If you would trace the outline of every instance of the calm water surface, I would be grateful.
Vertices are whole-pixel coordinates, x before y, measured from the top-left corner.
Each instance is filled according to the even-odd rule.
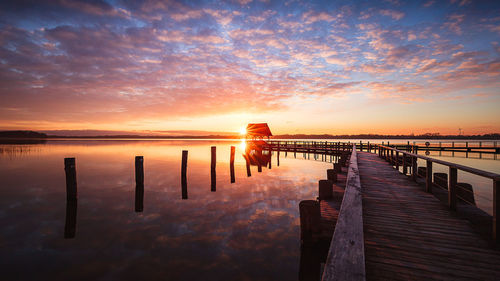
[[[281,155],[280,166],[276,167],[276,155],[272,156],[272,169],[265,168],[258,174],[256,166],[251,166],[252,176],[247,178],[243,147],[240,141],[70,141],[66,140],[26,145],[0,145],[0,224],[0,261],[3,280],[297,280],[300,260],[299,219],[298,205],[301,200],[317,198],[317,181],[326,177],[326,169],[331,167],[331,163],[293,158],[293,154]],[[76,210],[66,206],[64,157],[76,157],[78,200]],[[135,212],[135,192],[134,159],[135,155],[143,155],[145,178],[143,212]],[[180,171],[182,150],[188,150],[188,199],[182,201]],[[210,148],[217,145],[217,172],[216,191],[212,193],[210,183]],[[75,238],[65,239],[65,222],[76,214]],[[230,145],[236,146],[235,170],[236,182],[230,183]]]

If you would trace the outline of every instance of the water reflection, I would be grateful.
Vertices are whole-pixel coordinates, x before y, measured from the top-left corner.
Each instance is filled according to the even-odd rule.
[[[77,201],[75,200],[70,200],[72,201],[67,201],[66,208],[65,226],[64,233],[64,238],[66,239],[70,239],[75,237],[76,233],[76,227],[77,205]]]
[[[298,205],[300,201],[317,198],[318,180],[325,177],[325,170],[332,167],[330,163],[298,160],[292,157],[280,159],[280,167],[251,177],[251,166],[268,166],[272,154],[258,149],[242,149],[238,141],[101,141],[69,141],[40,145],[38,153],[15,159],[0,156],[0,192],[0,216],[2,249],[0,257],[4,264],[2,277],[8,280],[93,280],[97,279],[122,280],[199,280],[201,275],[204,280],[297,280],[298,275],[317,274],[317,258],[306,258],[311,252],[300,247],[299,214]],[[65,178],[61,159],[75,156],[78,162],[78,203],[65,205]],[[134,172],[134,155],[143,155],[146,162],[143,170],[148,194],[144,197],[144,184],[138,186]],[[217,158],[225,160],[217,164],[217,177],[212,173],[210,147],[217,146]],[[189,173],[182,177],[182,150],[189,150]],[[234,173],[238,180],[231,185],[230,145],[235,146]],[[184,181],[189,183],[189,200],[183,200],[179,193],[179,183]],[[132,197],[135,191],[135,210],[142,209],[138,214],[131,209]],[[65,237],[74,239],[62,239],[62,228]],[[76,230],[78,208],[78,236]]]

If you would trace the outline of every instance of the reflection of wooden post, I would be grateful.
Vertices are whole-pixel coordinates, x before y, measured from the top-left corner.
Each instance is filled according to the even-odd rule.
[[[66,183],[67,201],[76,201],[77,199],[77,191],[76,170],[76,163],[75,158],[66,158],[64,159],[65,169],[66,179]]]
[[[320,233],[320,202],[313,200],[304,200],[299,203],[300,220],[301,234],[301,241],[307,242],[313,240],[313,235]]]
[[[181,174],[181,181],[182,195],[182,199],[188,199],[187,186],[187,167],[188,151],[184,151],[186,150],[182,151],[182,155]]]
[[[230,163],[230,169],[231,183],[234,183],[235,181],[234,161],[235,153],[235,147],[233,146],[231,146]]]
[[[64,238],[66,239],[70,239],[75,237],[76,233],[76,225],[77,205],[77,201],[75,200],[69,200],[67,201],[66,210],[66,216],[65,223]]]
[[[250,177],[251,175],[250,162],[248,156],[249,155],[244,155],[245,161],[246,161],[246,165],[247,177]]]
[[[144,186],[142,185],[136,185],[135,196],[135,211],[138,212],[142,212],[143,210],[144,191]]]
[[[318,182],[319,188],[319,193],[318,191],[319,196],[319,200],[327,200],[332,198],[333,196],[333,182],[329,180],[319,180],[319,184]]]
[[[280,152],[278,149],[277,154],[277,165],[279,168],[280,164]]]
[[[211,148],[211,191],[214,192],[216,191],[216,148],[217,147],[213,146]]]
[[[268,168],[271,169],[272,169],[272,162],[271,164],[272,160],[272,151],[269,151],[270,155],[268,164]]]
[[[327,169],[327,179],[333,182],[337,182],[337,173],[333,170],[335,169]]]

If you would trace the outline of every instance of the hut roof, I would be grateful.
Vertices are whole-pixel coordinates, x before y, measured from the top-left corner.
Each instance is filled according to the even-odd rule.
[[[268,137],[273,135],[272,134],[267,124],[268,123],[251,123],[247,125],[247,130],[246,128],[247,134],[247,135],[252,136],[264,136]]]

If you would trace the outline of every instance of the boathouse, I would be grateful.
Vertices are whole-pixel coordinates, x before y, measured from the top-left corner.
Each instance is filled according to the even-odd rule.
[[[246,132],[246,138],[250,138],[254,139],[258,138],[262,139],[265,137],[269,138],[272,134],[269,127],[267,123],[251,123],[247,125]]]

